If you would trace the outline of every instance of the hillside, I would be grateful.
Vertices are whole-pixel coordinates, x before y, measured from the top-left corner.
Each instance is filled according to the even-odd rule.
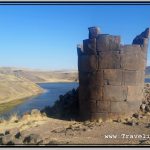
[[[147,78],[149,80],[148,78],[150,78],[150,66],[147,66],[145,70],[145,78]]]
[[[145,71],[146,77],[150,77],[150,66],[147,66]]]
[[[78,80],[78,75],[77,71],[64,71],[66,70],[62,71],[40,71],[25,69],[21,69],[5,67],[6,68],[0,68],[0,73],[4,74],[15,75],[17,77],[22,77],[27,79],[31,81],[36,83],[45,82],[73,82]]]
[[[13,75],[9,74],[4,74],[0,73],[0,104],[9,102],[15,100],[21,99],[35,95],[37,95],[37,94],[42,92],[42,89],[37,85],[29,80],[22,77],[17,77]]]

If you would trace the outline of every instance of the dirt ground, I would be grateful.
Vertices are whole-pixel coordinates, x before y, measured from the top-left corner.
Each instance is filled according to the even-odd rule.
[[[109,145],[107,146],[114,145],[139,145],[143,144],[145,145],[150,144],[150,114],[148,113],[146,114],[141,114],[137,117],[132,117],[127,119],[115,120],[109,120],[105,122],[104,122],[100,120],[96,122],[92,122],[88,121],[85,122],[69,121],[55,119],[44,117],[40,117],[36,119],[28,116],[24,117],[24,120],[16,122],[16,121],[12,122],[8,124],[7,122],[3,123],[0,124],[0,128],[1,132],[0,133],[4,133],[8,130],[12,131],[17,128],[20,133],[25,137],[32,135],[39,135],[43,142],[39,142],[38,145],[46,145],[44,144],[53,145],[88,145]],[[14,144],[19,145],[28,145],[32,144],[34,143],[21,144],[19,142]]]
[[[56,120],[50,120],[38,127],[36,127],[26,130],[27,134],[32,133],[38,134],[37,133],[41,135],[41,137],[46,137],[55,143],[62,144],[143,144],[149,144],[147,140],[145,139],[139,138],[133,137],[135,138],[129,137],[124,136],[127,135],[144,135],[142,134],[148,135],[148,133],[150,138],[150,129],[149,122],[150,116],[146,116],[148,117],[142,119],[139,124],[134,126],[125,124],[121,122],[120,123],[111,121],[99,123],[97,125],[93,123],[93,126],[90,122],[86,124],[77,122],[71,122]],[[116,138],[110,137],[114,135],[118,135],[117,136]],[[105,136],[109,136],[110,135],[109,139]]]

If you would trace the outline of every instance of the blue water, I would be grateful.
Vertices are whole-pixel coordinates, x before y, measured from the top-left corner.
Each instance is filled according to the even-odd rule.
[[[150,78],[145,78],[145,83],[150,83]]]
[[[72,90],[74,88],[76,89],[78,87],[78,83],[74,82],[72,83],[43,83],[37,84],[45,90],[45,92],[37,96],[30,98],[29,98],[22,103],[16,106],[12,109],[0,115],[2,117],[7,117],[13,114],[18,113],[16,114],[21,115],[32,110],[33,109],[42,109],[46,106],[52,106],[57,99],[58,101],[59,96],[64,94],[70,90]]]

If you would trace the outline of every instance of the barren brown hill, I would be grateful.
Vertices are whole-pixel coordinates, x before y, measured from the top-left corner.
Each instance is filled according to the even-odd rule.
[[[70,70],[54,71],[41,71],[25,69],[12,68],[8,67],[3,67],[5,68],[0,68],[0,73],[5,74],[10,74],[14,75],[18,77],[22,77],[32,81],[33,82],[37,83],[42,82],[71,82],[78,81],[78,74],[76,70],[74,71],[75,70]]]
[[[150,77],[150,66],[147,66],[145,71],[146,77]]]
[[[37,85],[31,81],[22,77],[17,77],[13,75],[8,74],[4,74],[0,73],[0,104],[9,102],[15,100],[21,99],[35,95],[36,95],[42,92],[42,89]]]

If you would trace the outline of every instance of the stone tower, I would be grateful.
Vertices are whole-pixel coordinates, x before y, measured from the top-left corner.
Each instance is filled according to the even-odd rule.
[[[134,39],[132,45],[120,45],[120,36],[116,36],[107,34],[100,34],[100,29],[97,27],[89,27],[89,39],[83,40],[83,45],[77,45],[78,57],[79,83],[79,99],[80,113],[83,120],[92,120],[101,118],[105,120],[105,119],[110,118],[117,118],[121,116],[127,116],[134,112],[138,110],[143,98],[143,92],[145,70],[147,55],[148,43],[148,39],[150,35],[149,27]]]

